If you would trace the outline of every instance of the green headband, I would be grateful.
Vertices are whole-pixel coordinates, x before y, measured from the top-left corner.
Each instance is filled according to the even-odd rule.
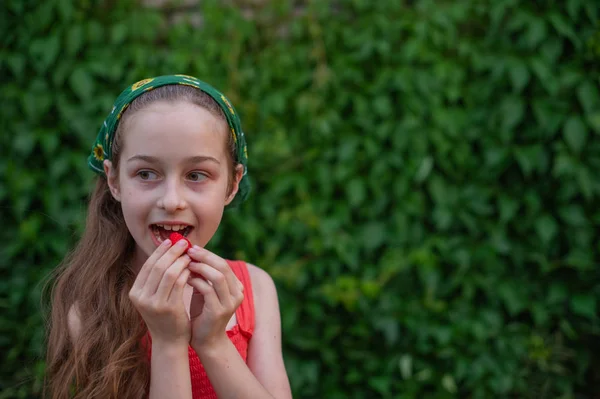
[[[186,85],[194,87],[208,94],[219,106],[225,115],[235,143],[235,150],[236,162],[244,167],[243,176],[239,184],[238,192],[229,207],[237,206],[246,199],[250,191],[250,184],[247,174],[247,147],[240,120],[229,100],[220,92],[208,84],[194,77],[183,75],[166,75],[139,81],[126,89],[117,97],[111,112],[105,120],[99,132],[88,159],[88,166],[96,173],[105,176],[103,165],[105,159],[111,160],[113,139],[121,116],[133,100],[146,92],[165,85]]]

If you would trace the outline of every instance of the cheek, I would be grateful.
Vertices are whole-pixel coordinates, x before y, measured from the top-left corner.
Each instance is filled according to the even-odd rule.
[[[135,192],[129,188],[125,188],[122,192],[121,205],[122,210],[125,221],[130,231],[137,229],[141,219],[145,219],[146,213],[149,213],[149,201],[151,200],[150,196]]]
[[[139,222],[140,214],[140,207],[135,205],[128,201],[127,202],[127,197],[123,197],[123,201],[121,203],[122,210],[124,219],[129,231],[133,233],[137,228]]]

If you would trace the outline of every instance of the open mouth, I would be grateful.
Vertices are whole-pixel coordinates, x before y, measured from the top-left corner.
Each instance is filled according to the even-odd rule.
[[[171,225],[152,224],[150,227],[154,235],[159,243],[160,243],[167,239],[172,232],[177,232],[185,237],[193,230],[193,226],[181,225]]]

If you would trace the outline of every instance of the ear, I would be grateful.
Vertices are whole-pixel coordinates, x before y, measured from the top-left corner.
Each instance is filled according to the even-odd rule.
[[[228,195],[225,201],[225,205],[229,205],[232,201],[237,193],[239,188],[239,184],[243,176],[243,165],[239,164],[236,167],[234,180],[232,183],[231,191]]]
[[[108,160],[104,160],[103,165],[105,174],[107,178],[107,182],[112,195],[117,201],[121,201],[121,196],[118,179],[118,172],[113,166],[112,162]]]

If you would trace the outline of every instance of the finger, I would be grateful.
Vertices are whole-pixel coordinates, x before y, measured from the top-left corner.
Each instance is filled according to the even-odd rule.
[[[192,259],[196,260],[200,263],[204,263],[210,265],[220,272],[226,277],[230,293],[237,293],[243,291],[243,286],[229,265],[226,260],[207,250],[198,246],[194,246],[188,253]]]
[[[134,291],[139,291],[145,284],[149,274],[152,269],[153,265],[166,253],[171,246],[171,241],[168,239],[162,242],[151,255],[146,261],[138,273],[131,290]]]
[[[226,277],[219,271],[211,266],[204,263],[190,262],[189,267],[190,271],[198,274],[204,278],[208,284],[212,286],[220,302],[225,306],[229,306],[232,302],[231,298],[232,294],[229,288]]]
[[[155,294],[166,270],[179,258],[181,258],[187,247],[187,244],[183,239],[174,245],[165,253],[156,262],[153,266],[143,287],[144,294],[150,296]]]
[[[214,288],[205,280],[201,278],[197,277],[188,278],[188,284],[193,287],[195,291],[203,296],[205,305],[213,309],[218,309],[223,308],[216,293]]]
[[[183,255],[178,258],[167,268],[163,274],[162,278],[157,288],[155,297],[160,301],[168,301],[170,294],[179,278],[190,262],[191,260],[187,255]]]
[[[189,269],[184,268],[175,282],[169,295],[168,300],[170,302],[175,302],[179,301],[183,302],[183,294],[184,288],[188,281],[190,274]]]

